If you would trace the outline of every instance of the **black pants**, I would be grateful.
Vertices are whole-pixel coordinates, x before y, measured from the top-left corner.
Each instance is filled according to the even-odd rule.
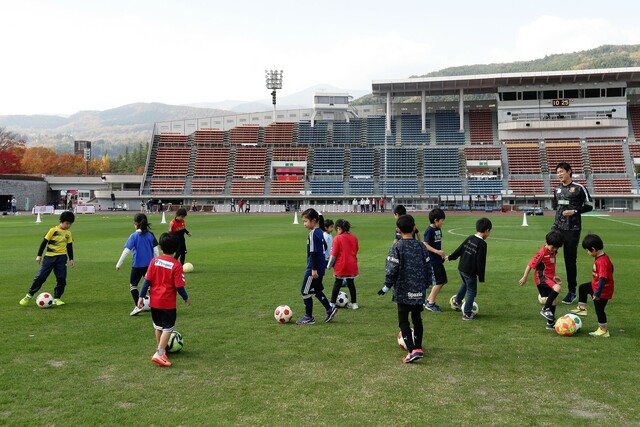
[[[608,300],[604,299],[600,299],[598,300],[594,300],[594,307],[596,312],[597,318],[599,324],[607,324],[607,317],[605,312],[605,308],[607,304]],[[594,294],[591,282],[580,284],[579,289],[579,293],[578,300],[580,304],[585,304],[586,307],[587,299],[587,295],[591,296]]]
[[[345,280],[347,281],[347,286],[349,290],[349,296],[351,303],[357,303],[357,297],[355,284],[353,278],[349,278]],[[337,298],[339,293],[342,286],[343,278],[335,278],[334,285],[332,290],[331,299],[331,303],[335,304]]]
[[[422,348],[423,324],[421,316],[421,312],[425,309],[422,304],[418,305],[414,305],[398,304],[398,323],[405,343],[409,352],[411,352],[415,349]],[[412,337],[411,328],[409,321],[409,314],[411,314],[411,321],[413,324],[413,335]]]
[[[577,282],[577,268],[576,264],[578,247],[580,239],[580,231],[556,230],[560,231],[563,236],[563,253],[566,270],[568,292],[576,294]]]
[[[177,248],[175,255],[174,253],[174,258],[180,261],[180,263],[184,265],[186,257],[187,250],[186,245],[184,238],[179,242],[178,249]]]

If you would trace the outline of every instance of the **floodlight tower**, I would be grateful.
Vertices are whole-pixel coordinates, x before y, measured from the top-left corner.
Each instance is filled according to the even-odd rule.
[[[276,120],[276,89],[282,89],[283,70],[265,70],[266,85],[267,89],[271,90],[273,109],[273,122],[277,121]]]

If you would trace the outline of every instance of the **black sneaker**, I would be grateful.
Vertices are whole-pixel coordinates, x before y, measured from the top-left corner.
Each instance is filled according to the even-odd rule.
[[[552,323],[547,323],[546,325],[546,329],[549,330],[553,330],[555,329],[555,325]]]
[[[567,304],[571,304],[575,301],[577,297],[575,293],[569,292],[564,298],[562,301],[562,303]]]
[[[337,307],[333,307],[327,311],[327,315],[325,319],[325,322],[330,322],[334,317],[338,310],[338,308]]]
[[[551,322],[555,321],[555,317],[552,311],[547,309],[545,309],[543,308],[540,312],[540,314],[544,317],[550,322]]]

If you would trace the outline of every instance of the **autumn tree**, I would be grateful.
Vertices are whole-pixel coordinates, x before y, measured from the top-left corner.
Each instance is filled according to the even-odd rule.
[[[54,175],[71,176],[85,175],[86,162],[83,156],[69,153],[62,153],[64,154],[59,154],[53,159],[52,168],[53,169],[46,173]]]
[[[25,151],[25,141],[20,136],[13,132],[7,131],[4,127],[0,127],[0,174],[15,174],[21,172],[21,161]]]

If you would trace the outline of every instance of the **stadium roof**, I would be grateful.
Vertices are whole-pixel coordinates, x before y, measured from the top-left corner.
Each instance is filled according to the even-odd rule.
[[[458,95],[461,88],[465,94],[476,93],[497,93],[498,87],[509,86],[538,85],[551,85],[604,82],[626,82],[628,87],[640,87],[640,68],[636,67],[622,68],[537,72],[511,73],[459,76],[421,77],[393,80],[378,80],[372,82],[372,95],[385,96],[390,91],[392,96],[421,96],[423,90],[426,96],[449,95]]]

